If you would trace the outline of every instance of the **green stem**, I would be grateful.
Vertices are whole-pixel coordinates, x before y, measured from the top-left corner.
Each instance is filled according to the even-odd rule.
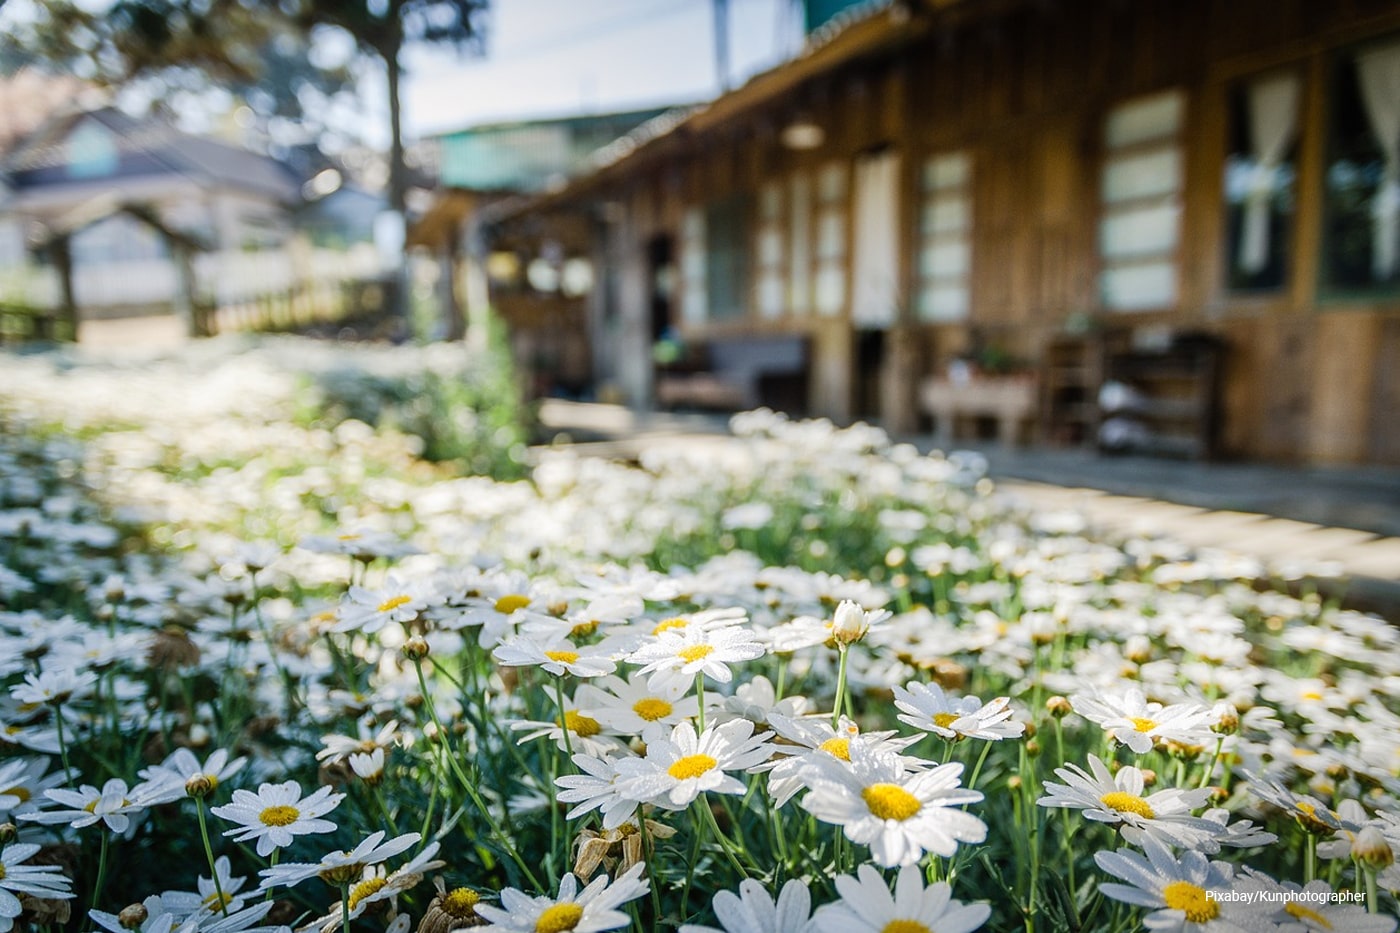
[[[1203,789],[1209,786],[1215,769],[1223,751],[1224,735],[1217,739],[1216,747],[1212,758],[1199,786]]]
[[[341,905],[342,933],[350,933],[349,898],[349,887],[348,883],[341,883]]]
[[[517,866],[535,889],[544,890],[542,886],[509,838],[502,831],[499,824],[471,780],[464,772],[447,745],[448,735],[438,717],[422,668],[421,659],[415,658],[414,665],[425,707],[437,731],[443,756],[464,790],[485,819],[496,841]]]
[[[1378,913],[1378,902],[1377,875],[1374,870],[1368,869],[1365,872],[1365,878],[1367,902],[1367,909],[1369,913],[1374,914]]]
[[[848,646],[840,646],[839,651],[839,658],[838,679],[832,719],[832,727],[839,732],[841,715],[846,696],[847,671],[848,653]]]
[[[705,705],[704,676],[703,672],[697,672],[696,677],[696,686],[698,701],[698,732],[703,733],[705,729]]]
[[[990,740],[983,740],[983,748],[979,756],[970,780],[966,785],[969,789],[975,789],[977,784],[978,779],[989,754],[992,743]]]
[[[98,869],[90,905],[90,909],[95,909],[99,905],[106,878],[110,833],[104,825],[102,835]]]
[[[203,844],[218,898],[219,912],[226,915],[228,900],[223,892],[207,829],[203,798],[196,798],[198,820]]]
[[[639,806],[637,814],[637,821],[642,839],[643,847],[643,857],[646,863],[646,872],[648,877],[653,914],[653,923],[659,925],[662,917],[658,880],[655,873],[655,843],[651,836],[644,813]]]

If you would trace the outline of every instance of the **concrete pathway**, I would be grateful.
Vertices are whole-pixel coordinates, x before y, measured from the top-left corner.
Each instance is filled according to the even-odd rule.
[[[1357,606],[1396,617],[1400,612],[1400,468],[1297,468],[1257,464],[1223,464],[1102,456],[1083,450],[1006,449],[984,446],[977,450],[988,460],[988,472],[1006,497],[1035,509],[1068,509],[1081,513],[1092,528],[1109,535],[1160,534],[1194,547],[1216,549],[1256,558],[1280,567],[1331,564],[1339,573],[1338,581],[1327,589]],[[717,447],[728,434],[726,416],[637,412],[619,406],[546,400],[540,410],[541,425],[559,441],[592,455],[631,459],[651,445]],[[927,452],[932,447],[931,437],[904,438]]]

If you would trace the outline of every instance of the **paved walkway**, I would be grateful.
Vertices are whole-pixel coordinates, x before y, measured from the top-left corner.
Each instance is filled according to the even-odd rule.
[[[1161,534],[1192,546],[1225,550],[1280,565],[1323,562],[1335,564],[1343,575],[1336,591],[1356,606],[1400,617],[1400,468],[1296,468],[1259,464],[1195,463],[1135,457],[1106,457],[1084,450],[974,448],[988,460],[988,472],[1004,494],[1033,508],[1072,509],[1083,513],[1092,527],[1111,534]],[[540,411],[541,425],[558,439],[600,456],[631,458],[652,444],[713,446],[728,433],[724,415],[639,413],[617,406],[547,400]],[[928,451],[934,445],[928,436],[905,439]]]

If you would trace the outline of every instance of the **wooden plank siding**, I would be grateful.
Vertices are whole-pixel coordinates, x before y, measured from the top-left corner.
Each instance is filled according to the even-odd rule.
[[[1090,316],[1109,325],[1210,331],[1226,340],[1223,445],[1229,455],[1297,461],[1400,461],[1396,371],[1400,369],[1400,297],[1379,293],[1363,299],[1319,298],[1329,101],[1336,59],[1358,43],[1400,35],[1400,7],[1391,0],[1028,0],[925,2],[898,21],[882,13],[851,28],[844,58],[839,35],[817,53],[754,80],[674,132],[558,198],[620,201],[628,214],[629,249],[658,233],[679,237],[683,212],[739,195],[756,217],[758,194],[770,181],[782,184],[786,211],[794,172],[805,172],[814,192],[819,170],[833,162],[846,166],[844,314],[823,318],[814,308],[761,317],[752,285],[747,316],[685,327],[690,339],[772,332],[805,332],[813,344],[811,410],[844,419],[852,415],[858,337],[850,323],[857,158],[887,146],[900,158],[899,314],[887,337],[880,414],[897,430],[916,426],[913,385],[972,346],[991,346],[1033,364],[1068,323]],[[1173,306],[1129,312],[1106,311],[1100,290],[1105,118],[1116,106],[1165,90],[1179,92],[1185,104],[1176,144],[1182,158]],[[1284,286],[1268,292],[1232,293],[1227,288],[1224,172],[1230,136],[1230,94],[1247,80],[1275,69],[1290,69],[1300,77],[1294,216]],[[956,151],[971,156],[970,313],[960,322],[919,320],[922,175],[927,158]],[[826,136],[820,148],[801,152],[782,147],[781,129],[800,117],[818,121]],[[808,233],[816,244],[816,193]]]

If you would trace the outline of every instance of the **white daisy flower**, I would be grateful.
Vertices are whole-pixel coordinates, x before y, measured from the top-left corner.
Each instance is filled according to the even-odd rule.
[[[343,601],[336,611],[337,621],[331,630],[337,632],[359,631],[368,634],[376,633],[392,622],[404,623],[411,622],[438,599],[435,589],[428,585],[406,581],[390,574],[382,587],[372,590],[359,586],[351,586]]]
[[[241,826],[223,833],[239,843],[257,839],[256,851],[259,856],[266,857],[276,849],[290,845],[294,836],[330,832],[337,828],[334,822],[319,818],[335,809],[344,798],[344,794],[332,793],[329,786],[320,787],[309,796],[303,797],[301,787],[294,779],[281,784],[263,783],[256,793],[235,789],[231,803],[211,810],[214,815]]]
[[[140,771],[139,776],[153,787],[153,793],[159,803],[163,803],[181,799],[187,796],[187,784],[198,777],[208,783],[208,794],[241,770],[247,759],[241,757],[229,762],[227,749],[216,749],[202,765],[195,754],[187,748],[179,748],[168,756],[161,764]]]
[[[834,881],[841,900],[818,910],[814,927],[821,933],[885,933],[896,930],[902,933],[969,933],[981,927],[990,916],[990,907],[985,903],[965,904],[952,898],[949,883],[939,882],[925,887],[921,870],[913,864],[901,868],[892,894],[882,874],[870,865],[860,865],[856,877],[841,874]]]
[[[758,725],[764,725],[774,714],[794,719],[810,714],[814,705],[807,697],[800,695],[790,695],[778,700],[774,684],[765,676],[760,674],[737,686],[733,694],[725,697],[716,709],[716,721],[726,721],[733,718],[744,718]]]
[[[656,738],[648,742],[646,758],[624,758],[615,763],[620,782],[619,793],[636,797],[667,809],[682,810],[703,792],[742,794],[748,789],[745,784],[724,772],[750,769],[768,758],[772,751],[766,741],[772,734],[765,732],[753,736],[754,725],[746,720],[733,721],[709,727],[698,736],[693,725],[686,721],[674,727],[669,738]]]
[[[404,834],[384,842],[385,831],[376,831],[351,850],[330,852],[316,863],[284,863],[263,870],[258,874],[264,879],[257,890],[261,893],[277,886],[292,887],[313,877],[332,878],[339,876],[358,877],[366,867],[377,864],[412,847],[422,838],[418,833]]]
[[[64,775],[60,771],[44,776],[50,762],[42,758],[17,758],[0,763],[0,816],[9,818],[37,810],[44,797],[45,792],[66,783]]]
[[[1393,933],[1397,926],[1396,918],[1371,914],[1360,904],[1335,902],[1331,885],[1319,879],[1302,886],[1292,882],[1280,882],[1261,872],[1245,866],[1242,877],[1236,881],[1236,890],[1249,893],[1261,918],[1277,925],[1273,928],[1281,933],[1306,933],[1344,931],[1348,933]]]
[[[579,698],[581,693],[586,699],[585,685],[580,685],[573,698],[566,698],[563,720],[545,721],[519,720],[509,723],[511,730],[525,733],[518,741],[519,745],[540,737],[547,737],[562,751],[572,750],[597,757],[626,752],[628,747],[622,740],[605,729],[602,723],[583,712]],[[568,729],[569,741],[565,741],[565,729]]]
[[[746,879],[739,884],[739,894],[728,891],[720,891],[713,897],[712,908],[725,933],[815,933],[819,929],[811,916],[811,896],[807,884],[797,879],[789,880],[782,889],[775,904],[773,897],[757,880]],[[692,924],[682,924],[678,933],[722,933],[714,927]]]
[[[57,705],[84,698],[91,693],[97,682],[97,675],[90,671],[82,671],[66,668],[44,669],[37,674],[25,674],[24,683],[13,686],[10,690],[10,696],[19,703],[36,705]]]
[[[576,694],[581,713],[620,733],[639,736],[659,727],[669,730],[680,722],[698,714],[698,698],[687,695],[690,685],[681,679],[652,690],[645,677],[634,674],[625,681],[617,676],[606,676],[588,685],[581,686]]]
[[[1097,692],[1091,695],[1077,694],[1069,698],[1074,711],[1104,729],[1118,742],[1128,746],[1135,754],[1144,754],[1151,750],[1156,740],[1173,741],[1188,745],[1205,745],[1216,738],[1210,729],[1210,710],[1197,702],[1168,705],[1147,701],[1140,688],[1130,687],[1119,694]]]
[[[19,916],[23,908],[18,895],[27,895],[44,900],[63,900],[72,898],[71,880],[62,874],[59,866],[23,864],[41,849],[38,844],[9,844],[0,853],[0,933],[12,929],[14,919]]]
[[[771,713],[768,721],[780,739],[785,741],[773,745],[774,756],[786,756],[761,766],[759,770],[769,770],[768,790],[775,807],[782,808],[796,793],[808,787],[804,774],[816,759],[830,757],[846,762],[850,762],[850,743],[862,742],[880,752],[897,755],[919,737],[897,737],[894,731],[861,734],[855,722],[843,716],[839,728],[834,728],[827,718],[798,720]],[[904,757],[901,762],[906,771],[923,770],[925,764],[920,758]]]
[[[390,872],[381,864],[367,866],[362,869],[359,877],[350,884],[344,902],[338,901],[326,915],[305,925],[302,929],[319,929],[324,933],[332,933],[341,927],[347,911],[349,919],[356,919],[374,905],[383,901],[391,901],[390,913],[395,912],[397,895],[416,886],[424,880],[425,873],[441,867],[446,863],[435,858],[440,844],[434,841],[402,866]]]
[[[505,931],[509,933],[564,933],[595,933],[622,928],[631,923],[631,917],[616,908],[646,894],[649,888],[647,880],[642,879],[645,863],[638,863],[610,884],[607,876],[599,876],[580,891],[575,876],[570,872],[561,879],[558,896],[554,898],[540,896],[532,897],[514,888],[506,888],[500,892],[500,906],[477,903],[474,910],[490,924],[482,929]]]
[[[627,659],[640,667],[638,673],[652,675],[648,683],[655,689],[678,679],[692,678],[701,673],[720,683],[729,683],[733,676],[728,665],[762,657],[766,650],[756,639],[752,631],[739,625],[708,629],[694,625],[678,629],[664,631],[652,642],[643,646]]]
[[[982,801],[983,794],[960,785],[962,763],[945,764],[910,776],[896,756],[876,753],[857,742],[849,745],[850,762],[815,760],[807,776],[813,788],[802,801],[802,806],[822,821],[839,825],[853,842],[869,846],[875,863],[887,867],[915,864],[926,851],[943,856],[953,856],[959,842],[983,842],[988,831],[984,821],[955,807]]]
[[[1125,849],[1114,852],[1102,851],[1095,854],[1095,862],[1103,872],[1130,883],[1100,883],[1100,891],[1110,898],[1153,910],[1142,920],[1148,929],[1170,933],[1240,933],[1257,925],[1251,922],[1251,915],[1258,909],[1253,905],[1216,896],[1233,889],[1232,867],[1224,862],[1209,862],[1201,852],[1187,850],[1177,859],[1166,846],[1149,836],[1141,840],[1145,855]]]
[[[83,828],[101,821],[114,833],[125,833],[130,826],[130,816],[144,812],[150,801],[133,790],[129,789],[124,781],[115,778],[107,781],[100,790],[90,785],[84,785],[77,791],[60,788],[45,790],[45,797],[70,809],[56,809],[20,814],[18,818],[46,825],[66,824],[76,828]]]
[[[219,856],[214,863],[216,878],[198,877],[196,882],[199,901],[202,909],[211,913],[229,914],[238,912],[244,907],[244,900],[236,896],[246,883],[246,876],[232,876],[230,862],[227,856]]]
[[[973,738],[995,740],[1019,737],[1026,731],[1023,723],[1013,720],[1008,697],[999,697],[984,705],[977,697],[968,696],[955,698],[946,695],[938,685],[912,682],[905,687],[894,686],[895,706],[903,712],[897,719],[915,728],[935,734],[945,739]]]
[[[572,819],[596,809],[602,814],[604,830],[613,830],[630,820],[644,799],[623,788],[615,759],[575,753],[572,760],[581,773],[557,777],[555,784],[564,789],[556,795],[559,802],[576,804],[566,815],[566,819]]]
[[[1359,830],[1359,826],[1344,822],[1339,814],[1328,807],[1319,799],[1310,795],[1297,794],[1277,782],[1259,777],[1248,771],[1241,771],[1249,790],[1259,798],[1277,807],[1295,819],[1306,831],[1319,836],[1330,836],[1344,829]]]
[[[395,558],[420,553],[417,548],[390,533],[364,528],[357,528],[330,535],[311,535],[298,542],[297,547],[316,553],[347,555],[365,563],[381,558]]]
[[[1224,830],[1218,823],[1193,816],[1192,811],[1205,805],[1212,792],[1209,788],[1187,790],[1167,788],[1144,797],[1144,773],[1136,767],[1122,766],[1115,776],[1097,756],[1089,755],[1091,773],[1072,763],[1054,772],[1067,784],[1045,783],[1046,795],[1037,800],[1038,805],[1053,808],[1078,809],[1088,820],[1119,825],[1127,842],[1140,845],[1141,834],[1150,835],[1167,844],[1214,853],[1221,849],[1218,837]]]
[[[611,658],[592,649],[580,649],[566,639],[559,639],[541,644],[522,636],[514,636],[506,639],[493,650],[492,655],[501,665],[510,667],[529,666],[538,666],[552,675],[561,676],[566,673],[582,678],[596,677],[612,673],[617,665]]]
[[[377,749],[385,750],[392,746],[397,738],[398,721],[394,720],[384,724],[374,731],[374,722],[369,719],[362,719],[357,723],[358,737],[352,736],[331,735],[323,736],[321,741],[325,748],[316,754],[316,760],[328,763],[335,763],[348,759],[353,753],[370,753]]]

